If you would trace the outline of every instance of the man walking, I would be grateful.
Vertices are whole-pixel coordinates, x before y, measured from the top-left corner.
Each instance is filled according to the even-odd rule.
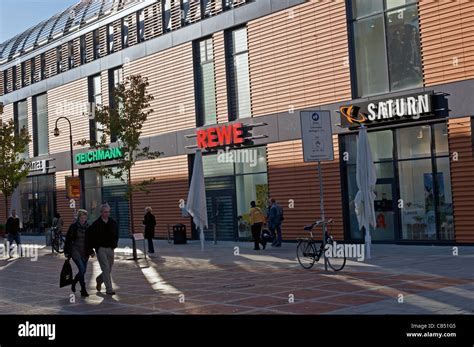
[[[13,247],[13,242],[15,242],[18,250],[18,253],[21,257],[21,250],[20,227],[20,221],[16,214],[16,210],[12,208],[11,216],[7,219],[5,229],[7,236],[8,243],[9,249],[9,255],[11,259],[11,255],[12,245]]]
[[[274,238],[273,243],[272,241],[272,246],[277,247],[281,247],[282,241],[282,233],[281,226],[283,219],[283,211],[282,207],[277,204],[275,199],[272,198],[270,201],[269,213],[268,218],[268,226]]]
[[[114,261],[114,250],[117,246],[118,242],[118,228],[117,224],[110,216],[110,206],[106,203],[101,205],[100,211],[101,215],[90,227],[89,233],[92,240],[92,245],[94,246],[102,273],[96,278],[96,289],[100,292],[103,284],[105,284],[106,290],[106,294],[111,295],[115,295],[113,288],[111,274],[112,268]]]
[[[145,213],[143,223],[145,226],[145,238],[147,239],[148,243],[148,253],[153,254],[154,252],[154,247],[153,240],[155,233],[156,220],[154,215],[152,213],[152,208],[150,207],[146,207],[145,209]]]

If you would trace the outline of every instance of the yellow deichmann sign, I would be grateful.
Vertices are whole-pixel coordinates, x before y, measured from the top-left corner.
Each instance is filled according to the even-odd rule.
[[[75,158],[76,164],[80,165],[103,161],[118,159],[123,157],[123,151],[121,147],[113,147],[115,148],[101,149],[77,154]]]

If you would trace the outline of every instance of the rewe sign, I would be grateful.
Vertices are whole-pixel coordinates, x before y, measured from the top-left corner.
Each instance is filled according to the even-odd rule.
[[[205,129],[197,130],[197,144],[198,148],[203,149],[207,149],[235,145],[243,144],[245,140],[244,135],[243,123],[236,123],[217,127],[212,127]]]

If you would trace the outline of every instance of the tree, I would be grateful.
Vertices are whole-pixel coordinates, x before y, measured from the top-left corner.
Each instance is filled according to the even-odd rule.
[[[29,172],[29,168],[24,154],[32,138],[25,127],[16,132],[14,121],[11,119],[5,122],[0,119],[0,190],[4,196],[5,210],[8,216],[8,200],[18,186],[27,176]]]
[[[157,159],[162,153],[158,151],[151,151],[148,146],[142,146],[140,139],[143,127],[150,114],[154,111],[150,107],[150,102],[155,98],[146,91],[149,84],[147,78],[139,75],[132,75],[125,78],[123,82],[119,83],[112,92],[111,106],[95,105],[95,120],[101,135],[97,141],[91,143],[91,147],[98,149],[108,149],[111,137],[115,137],[118,144],[122,149],[122,156],[113,167],[101,165],[97,170],[104,177],[113,177],[123,182],[127,187],[125,199],[129,200],[131,224],[131,232],[133,248],[133,258],[137,260],[135,241],[133,237],[134,230],[133,215],[133,193],[139,191],[148,192],[147,186],[155,180],[154,178],[137,182],[132,182],[131,171],[138,159]]]

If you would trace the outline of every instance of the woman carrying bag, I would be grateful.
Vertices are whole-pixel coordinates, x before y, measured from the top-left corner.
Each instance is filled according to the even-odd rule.
[[[86,210],[81,209],[78,210],[77,219],[69,228],[66,237],[64,253],[67,258],[72,258],[78,269],[78,272],[72,282],[71,289],[74,293],[76,290],[76,285],[79,281],[81,288],[81,296],[85,297],[89,296],[86,289],[85,280],[85,276],[88,260],[90,256],[94,256],[94,252],[93,250],[90,236],[87,230],[89,226],[87,222],[88,214]]]

